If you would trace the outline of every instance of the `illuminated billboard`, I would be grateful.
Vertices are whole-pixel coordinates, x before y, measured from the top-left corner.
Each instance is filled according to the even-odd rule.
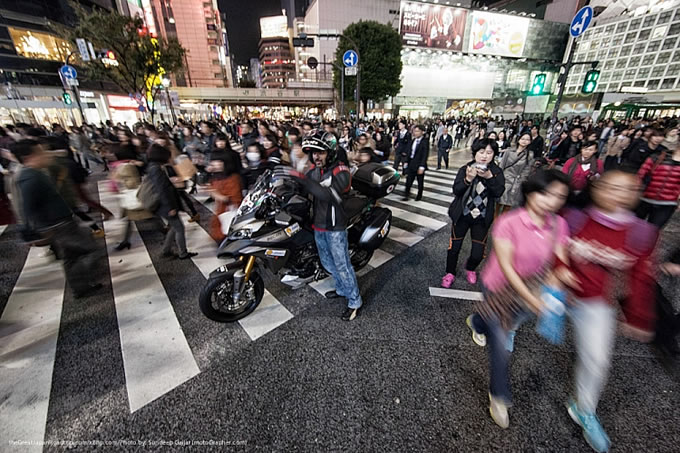
[[[71,45],[64,40],[56,36],[46,33],[11,27],[7,28],[14,44],[15,49],[18,55],[29,58],[61,61],[65,61],[72,50]]]
[[[456,51],[461,51],[463,46],[463,36],[465,28],[467,13],[465,9],[410,1],[401,1],[400,34],[404,45],[441,49]]]
[[[288,37],[287,16],[280,16],[264,17],[260,18],[261,38]]]
[[[471,53],[512,57],[521,57],[525,46],[530,19],[500,14],[474,11],[471,16],[470,32],[467,51]]]

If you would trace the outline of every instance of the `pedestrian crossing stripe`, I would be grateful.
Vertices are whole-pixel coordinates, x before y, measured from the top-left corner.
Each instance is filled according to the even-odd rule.
[[[122,237],[123,221],[112,219],[104,223],[112,289],[124,366],[129,410],[135,412],[200,373],[199,367],[144,241],[133,223],[131,249],[111,254],[111,247]],[[12,439],[27,438],[44,439],[47,413],[65,283],[61,264],[41,256],[42,250],[32,248],[0,319],[0,357],[13,363],[14,368],[3,368],[0,383],[0,399],[7,401],[0,412],[0,430],[3,438]],[[405,247],[413,247],[427,236],[447,225],[443,219],[447,208],[433,203],[410,201],[402,204],[396,194],[379,202],[391,210],[394,218],[403,221],[399,226],[392,225],[388,239]],[[258,309],[238,323],[250,341],[255,341],[293,318],[293,314],[271,292],[267,291]],[[191,260],[204,278],[223,262],[215,256],[216,244],[199,223],[187,223],[188,215],[181,213],[185,225],[188,250],[200,252]],[[452,198],[430,190],[450,191],[453,179],[428,177],[433,173],[427,172],[424,193],[428,197],[447,202]],[[357,273],[360,277],[392,260],[395,256],[384,247],[375,251],[368,265]],[[108,192],[108,184],[99,183],[101,203],[117,213],[115,195]],[[334,289],[332,277],[308,285],[321,294]],[[45,303],[41,319],[25,309],[27,301]],[[209,210],[212,205],[205,205],[208,194],[200,193],[194,198]],[[30,405],[21,400],[28,395],[34,397]],[[16,331],[16,325],[29,326]],[[17,343],[27,346],[17,350]],[[196,305],[197,316],[203,317]],[[2,226],[0,236],[8,227]]]

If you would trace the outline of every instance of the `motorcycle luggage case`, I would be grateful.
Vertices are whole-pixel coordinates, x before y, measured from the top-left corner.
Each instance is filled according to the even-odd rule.
[[[375,199],[385,197],[395,189],[400,177],[399,173],[391,167],[383,165],[379,163],[367,163],[358,167],[352,178],[352,187],[364,195]]]
[[[389,209],[378,207],[373,209],[361,225],[360,230],[362,232],[359,241],[359,247],[370,250],[374,250],[380,247],[389,233],[392,217],[392,213]]]

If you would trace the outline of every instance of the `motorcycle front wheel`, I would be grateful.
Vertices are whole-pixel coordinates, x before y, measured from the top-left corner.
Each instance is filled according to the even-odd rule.
[[[262,278],[256,270],[252,271],[239,300],[235,302],[233,299],[233,275],[236,269],[228,273],[209,280],[203,288],[199,297],[199,305],[202,312],[205,316],[214,321],[224,323],[235,322],[247,316],[252,313],[262,300],[264,293],[264,283]]]

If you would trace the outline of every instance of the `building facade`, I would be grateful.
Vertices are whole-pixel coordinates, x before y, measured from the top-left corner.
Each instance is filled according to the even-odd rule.
[[[680,7],[677,3],[674,7],[666,9],[638,9],[625,13],[618,9],[618,14],[607,14],[607,9],[595,19],[595,23],[582,36],[577,38],[574,61],[599,61],[597,69],[601,71],[596,92],[603,93],[632,92],[639,93],[662,94],[665,101],[680,101]],[[581,65],[573,68],[568,77],[566,88],[568,94],[578,93],[581,89],[586,72],[592,67],[588,65]]]
[[[287,20],[286,16],[273,16],[260,18],[260,24],[261,36],[259,44],[259,58],[261,69],[262,88],[285,88],[290,80],[295,78],[295,62],[293,57],[290,32],[287,24]]]
[[[156,22],[152,25],[160,36],[177,38],[180,43],[187,51],[185,61],[185,69],[184,74],[174,74],[174,84],[178,86],[199,87],[229,87],[233,85],[230,60],[228,56],[228,46],[226,38],[226,30],[221,17],[216,0],[128,0],[128,3],[138,2],[144,12],[144,16],[148,26],[151,31],[150,21]]]

